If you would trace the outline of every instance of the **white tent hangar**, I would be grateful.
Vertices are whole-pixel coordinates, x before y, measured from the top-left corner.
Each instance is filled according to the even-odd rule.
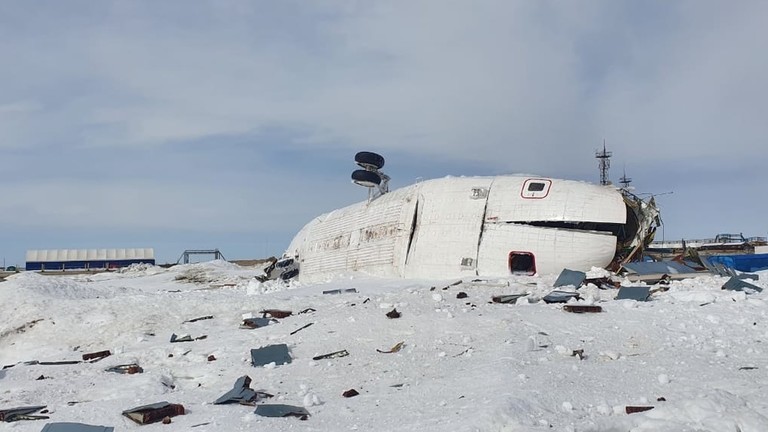
[[[41,270],[99,269],[118,268],[140,263],[155,264],[153,248],[125,248],[123,249],[75,249],[53,250],[30,250],[26,252],[26,270],[36,271]]]

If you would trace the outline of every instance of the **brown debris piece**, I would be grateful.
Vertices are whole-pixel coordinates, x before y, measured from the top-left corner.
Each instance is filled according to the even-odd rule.
[[[98,361],[106,357],[111,355],[111,352],[108,350],[103,350],[105,351],[101,351],[92,353],[87,353],[82,355],[82,359],[85,361],[89,361],[94,362]]]
[[[651,406],[626,406],[625,409],[626,413],[629,414],[637,413],[651,410],[655,407]]]
[[[343,397],[348,398],[353,397],[359,395],[359,391],[358,393],[355,389],[349,389],[351,390],[344,391],[342,394]]]
[[[217,358],[213,355],[209,355],[207,358],[207,361],[212,362],[210,361],[215,361],[216,359]]]
[[[465,292],[459,292],[456,297],[458,299],[463,299],[468,297],[467,293]]]
[[[292,315],[292,311],[281,310],[275,309],[266,309],[261,311],[261,314],[262,312],[264,318],[266,318],[268,314],[270,317],[280,319],[285,318]]]
[[[377,352],[382,353],[395,353],[400,351],[404,345],[404,342],[401,341],[395,345],[389,350],[382,350],[376,349]]]
[[[185,409],[183,405],[179,404],[171,404],[167,402],[162,402],[135,408],[123,412],[123,415],[129,418],[139,424],[147,424],[161,421],[166,424],[166,418],[169,422],[171,417],[185,414]]]
[[[396,308],[392,308],[394,309],[387,313],[386,312],[386,316],[391,319],[401,318],[401,313],[396,310]]]
[[[578,305],[568,304],[563,306],[563,310],[568,312],[575,313],[597,313],[602,312],[602,307],[593,305]]]

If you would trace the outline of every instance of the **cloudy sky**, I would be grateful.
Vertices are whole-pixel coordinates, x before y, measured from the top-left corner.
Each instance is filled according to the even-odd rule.
[[[297,229],[317,214],[364,199],[364,190],[349,181],[355,151],[368,150],[384,154],[394,187],[410,184],[418,178],[522,172],[596,182],[599,178],[594,152],[605,142],[614,155],[611,177],[616,183],[625,169],[639,193],[659,194],[666,239],[708,237],[722,231],[768,236],[768,169],[768,1],[514,1],[510,0],[346,1],[21,1],[0,0],[0,253],[8,264],[22,264],[26,249],[153,247],[160,262],[175,262],[185,248],[220,248],[227,258],[250,258],[281,253]]]

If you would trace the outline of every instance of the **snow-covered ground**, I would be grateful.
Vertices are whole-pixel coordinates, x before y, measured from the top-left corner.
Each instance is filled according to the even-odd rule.
[[[66,276],[21,273],[0,284],[0,366],[15,365],[0,371],[0,409],[31,405],[47,405],[49,420],[0,423],[0,430],[39,431],[48,422],[77,422],[115,427],[117,431],[145,429],[210,431],[299,430],[330,431],[661,431],[768,432],[768,292],[753,294],[720,290],[726,279],[710,275],[671,283],[667,292],[655,292],[648,303],[613,299],[617,291],[581,287],[582,302],[603,306],[602,314],[575,314],[538,300],[550,290],[556,275],[476,282],[389,280],[350,277],[313,285],[256,282],[260,269],[246,269],[221,261],[164,268],[138,266],[122,272]],[[251,406],[211,404],[245,374],[252,378],[251,388],[276,395],[265,402],[305,406],[311,415],[308,419],[258,417]],[[170,424],[138,425],[120,414],[123,410],[160,401],[182,404],[188,412]],[[293,360],[290,364],[252,367],[250,349],[283,342],[289,346]],[[270,308],[294,311],[293,315],[259,329],[240,329],[243,319]],[[97,362],[68,365],[23,364],[29,361],[81,360],[83,354],[109,349],[113,354]],[[531,293],[516,304],[490,303],[492,294]],[[136,362],[145,373],[129,375],[104,371],[111,366]],[[345,349],[349,356],[315,361],[311,357]],[[190,342],[169,343],[173,334],[205,338]],[[626,415],[627,406],[654,406],[648,411]],[[356,288],[356,293],[322,294],[326,290]],[[758,285],[768,289],[768,272],[762,272]],[[395,307],[403,315],[395,320],[384,315]],[[400,343],[404,346],[396,353],[379,353]],[[345,399],[343,391],[356,389],[360,395]],[[184,323],[207,315],[213,319]],[[583,349],[583,359],[571,354]]]

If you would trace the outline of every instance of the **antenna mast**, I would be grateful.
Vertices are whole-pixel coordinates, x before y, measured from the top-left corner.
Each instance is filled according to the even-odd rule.
[[[608,177],[608,173],[610,166],[610,159],[613,153],[606,150],[605,139],[604,141],[603,151],[596,151],[596,157],[599,161],[600,177],[600,184],[605,186],[606,185],[610,185],[611,183]]]
[[[629,186],[632,181],[632,178],[628,178],[626,175],[626,170],[624,169],[623,175],[620,179],[620,183],[622,184],[622,189],[627,190],[629,190]]]

